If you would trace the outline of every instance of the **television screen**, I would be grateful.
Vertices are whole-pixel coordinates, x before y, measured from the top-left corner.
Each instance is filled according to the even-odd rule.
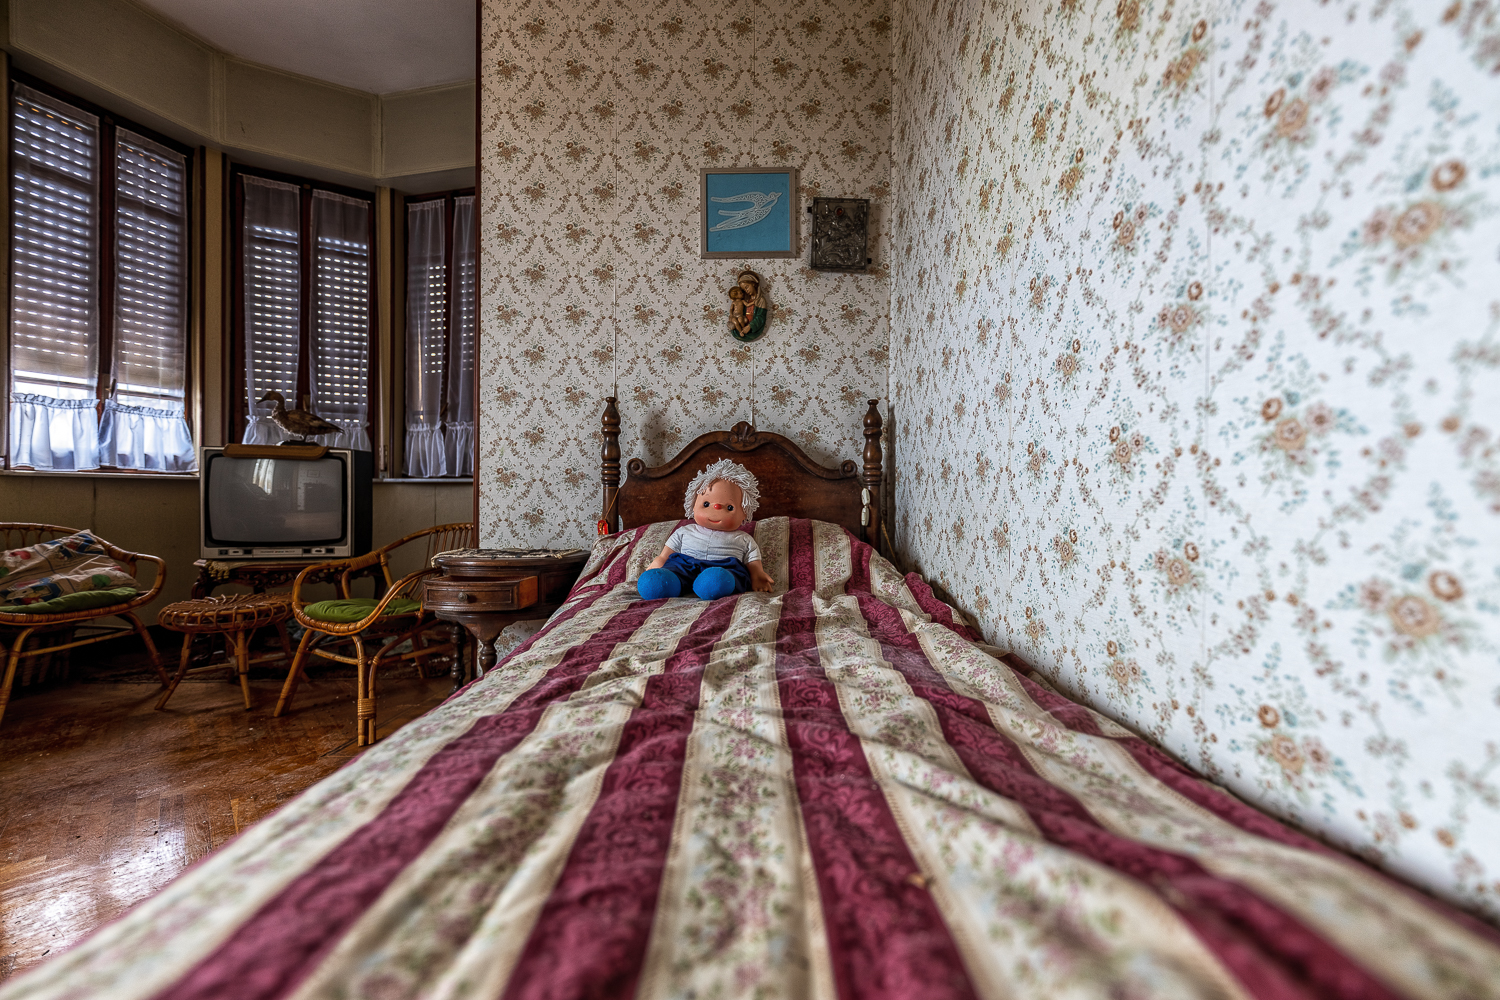
[[[345,536],[345,459],[331,455],[316,461],[234,458],[214,454],[203,474],[207,476],[205,513],[207,537],[220,544],[248,546],[272,544],[333,543]]]

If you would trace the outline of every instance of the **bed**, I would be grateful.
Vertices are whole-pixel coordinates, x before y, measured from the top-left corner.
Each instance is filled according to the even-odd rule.
[[[1188,771],[1117,724],[1059,695],[982,638],[916,576],[903,576],[871,546],[880,481],[878,412],[862,466],[819,467],[787,439],[744,427],[700,438],[664,467],[630,462],[622,485],[613,401],[603,423],[605,508],[621,529],[599,540],[567,601],[541,630],[478,681],[286,805],[112,924],[0,990],[3,1000],[25,998],[732,998],[1500,998],[1500,937],[1492,929],[1270,819]],[[771,483],[753,530],[777,589],[716,600],[639,601],[632,583],[681,520],[679,481],[725,451]],[[807,505],[812,487],[826,492],[826,508]]]

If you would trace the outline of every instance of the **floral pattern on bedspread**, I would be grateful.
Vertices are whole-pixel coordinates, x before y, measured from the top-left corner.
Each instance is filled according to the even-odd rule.
[[[778,589],[715,601],[639,601],[633,583],[675,525],[651,524],[599,542],[564,608],[484,679],[307,792],[81,945],[7,985],[0,998],[246,998],[697,997],[1500,998],[1500,934],[1248,808],[1123,729],[995,658],[964,619],[836,525],[773,517],[752,527]]]

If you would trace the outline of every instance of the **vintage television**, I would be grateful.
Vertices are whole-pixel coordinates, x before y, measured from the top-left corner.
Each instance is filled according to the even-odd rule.
[[[243,456],[245,448],[204,447],[200,452],[201,554],[204,559],[310,560],[353,557],[370,550],[373,460],[371,452],[329,449],[316,458]],[[257,455],[275,452],[275,448],[256,448]]]

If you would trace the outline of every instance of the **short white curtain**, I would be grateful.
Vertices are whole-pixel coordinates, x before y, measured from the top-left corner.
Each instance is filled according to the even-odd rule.
[[[160,408],[125,404],[108,399],[105,403],[99,430],[100,461],[104,464],[124,469],[138,469],[163,472],[190,472],[196,470],[196,457],[192,438],[180,407]]]
[[[474,379],[477,258],[474,219],[474,195],[455,197],[453,224],[453,276],[448,328],[447,403],[445,418],[445,448],[448,468],[453,475],[468,476],[473,475],[474,419]]]
[[[290,437],[269,419],[274,405],[258,403],[267,392],[280,392],[289,407],[297,407],[296,388],[300,334],[300,192],[297,186],[245,174],[243,178],[244,313],[247,421],[243,444],[278,444]]]
[[[446,284],[444,215],[445,202],[438,200],[408,204],[405,473],[412,477],[440,477],[448,474],[444,445],[442,403],[446,320],[444,310]]]
[[[10,444],[12,465],[29,467],[41,471],[75,471],[99,468],[99,422],[94,398],[64,399],[30,393],[12,394]]]

